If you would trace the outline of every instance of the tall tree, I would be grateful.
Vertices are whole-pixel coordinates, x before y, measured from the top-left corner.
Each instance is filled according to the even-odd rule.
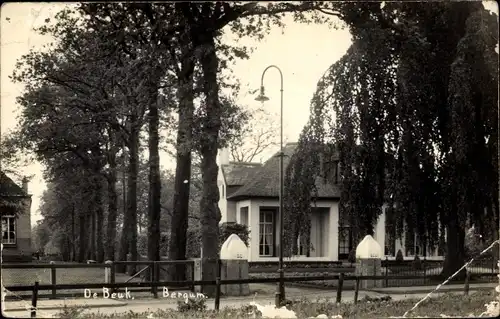
[[[23,58],[19,65],[21,70],[14,75],[14,79],[25,83],[34,93],[42,83],[43,94],[48,94],[49,88],[60,100],[62,95],[72,108],[70,112],[86,115],[86,120],[63,117],[66,127],[84,129],[94,125],[99,138],[97,143],[81,141],[87,135],[79,133],[72,135],[73,141],[63,136],[56,129],[51,136],[55,141],[52,147],[60,152],[70,151],[87,160],[85,165],[94,171],[105,176],[108,182],[108,206],[109,210],[107,227],[109,236],[114,236],[116,225],[115,158],[119,147],[125,142],[132,151],[129,150],[129,170],[131,174],[128,191],[133,195],[136,182],[137,161],[139,149],[139,134],[142,126],[144,113],[150,98],[142,93],[146,84],[144,76],[149,74],[151,64],[144,59],[146,50],[142,51],[142,56],[137,60],[138,53],[124,54],[109,43],[108,34],[96,28],[83,29],[79,20],[72,15],[72,11],[66,10],[57,15],[56,25],[41,28],[40,32],[55,34],[60,42],[48,53],[33,52]],[[129,196],[129,208],[125,220],[131,232],[121,232],[129,236],[121,257],[128,252],[129,245],[136,259],[134,234],[136,213],[135,196]],[[28,127],[23,133],[25,137],[42,139],[47,133]],[[26,96],[25,106],[35,106],[41,96],[32,96],[33,100]],[[100,160],[96,162],[87,159],[92,152],[99,154]],[[107,255],[109,259],[114,259],[114,247],[109,244]],[[29,125],[30,121],[39,119],[33,119],[23,122]],[[99,221],[95,227],[103,226]],[[51,108],[53,103],[45,102]],[[108,241],[114,244],[114,238]],[[34,144],[26,144],[27,148]],[[37,126],[40,130],[45,127]]]
[[[479,225],[492,222],[494,214],[498,214],[496,177],[496,112],[497,91],[488,83],[497,79],[491,71],[498,66],[494,51],[499,38],[493,34],[498,28],[496,17],[483,9],[481,3],[452,2],[423,4],[411,3],[372,3],[360,4],[344,3],[337,6],[341,17],[353,33],[353,44],[345,56],[332,66],[321,80],[311,110],[311,121],[317,121],[330,132],[322,142],[334,142],[340,154],[342,185],[341,211],[345,212],[358,235],[370,234],[384,202],[389,205],[394,220],[390,221],[400,238],[405,232],[406,246],[413,247],[415,235],[423,246],[436,247],[441,234],[447,229],[447,252],[443,275],[450,276],[464,263],[463,245],[464,231],[468,223]],[[297,206],[308,197],[293,196],[289,205]],[[297,179],[290,175],[288,184],[296,183]],[[479,35],[478,41],[472,41],[471,33]],[[473,69],[474,86],[468,80]],[[483,155],[472,160],[472,153]],[[290,170],[301,164],[296,160]],[[471,114],[476,121],[470,121]]]

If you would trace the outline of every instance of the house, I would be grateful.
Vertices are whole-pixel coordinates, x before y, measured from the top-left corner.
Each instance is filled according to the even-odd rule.
[[[277,261],[279,248],[279,231],[278,220],[279,202],[279,158],[275,155],[263,164],[257,163],[238,163],[229,161],[229,153],[227,149],[219,150],[218,161],[219,168],[218,181],[220,195],[219,206],[221,213],[221,223],[228,222],[234,222],[247,225],[250,230],[249,261]],[[348,225],[339,226],[339,219],[343,218],[339,213],[340,187],[338,183],[330,184],[325,182],[323,178],[318,178],[316,182],[318,194],[311,218],[311,232],[310,236],[312,249],[302,246],[298,239],[298,247],[299,255],[293,257],[294,260],[305,261],[332,261],[347,260],[350,251],[356,248],[357,244],[353,241],[350,229]],[[390,240],[386,233],[388,229],[385,222],[385,206],[384,211],[380,216],[376,225],[374,237],[384,249],[384,254],[390,259],[394,259],[398,250],[402,251],[405,259],[413,259],[416,252],[420,257],[425,250],[428,259],[442,259],[435,250],[428,249],[424,250],[415,238],[413,247],[405,247],[405,235],[402,239]],[[287,143],[284,147],[284,172],[297,146],[297,143]],[[333,158],[335,168],[333,174],[338,177],[338,158]]]
[[[26,178],[23,179],[22,188],[18,185],[2,171],[0,171],[0,212],[2,228],[3,262],[31,261],[33,252],[31,238],[31,195],[28,194],[28,182]]]

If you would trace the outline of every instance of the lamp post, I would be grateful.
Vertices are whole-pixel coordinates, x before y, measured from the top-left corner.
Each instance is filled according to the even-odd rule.
[[[500,204],[500,105],[498,105],[497,108],[497,156],[498,184],[498,200]],[[498,212],[499,210],[497,230],[498,232],[498,258],[497,262],[498,270],[499,286],[496,288],[500,289],[500,209],[497,208]],[[497,292],[500,292],[500,291],[497,290]]]
[[[279,238],[279,267],[278,265],[279,280],[275,297],[276,307],[280,307],[285,297],[284,278],[283,255],[283,223],[284,217],[283,211],[284,175],[283,160],[284,156],[283,149],[283,74],[279,67],[274,65],[270,65],[262,72],[260,94],[255,100],[263,103],[269,100],[269,98],[265,96],[264,81],[264,77],[267,70],[274,68],[279,71],[281,84],[280,89],[281,96],[280,113],[280,151],[278,156],[279,158],[279,178],[280,182],[279,193],[279,231],[280,229]]]

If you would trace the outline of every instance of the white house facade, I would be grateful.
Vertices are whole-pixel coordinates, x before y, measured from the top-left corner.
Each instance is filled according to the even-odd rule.
[[[218,183],[220,194],[219,206],[221,213],[221,223],[234,222],[248,226],[250,231],[250,243],[248,249],[248,260],[252,262],[257,261],[278,261],[279,243],[279,200],[278,196],[279,186],[279,166],[278,157],[274,156],[264,163],[238,163],[229,161],[229,152],[224,149],[219,151],[218,162],[219,166]],[[300,244],[300,238],[297,242],[299,255],[292,257],[292,260],[303,261],[340,261],[348,259],[349,252],[355,248],[358,243],[353,242],[349,226],[344,224],[340,227],[339,220],[340,216],[339,211],[340,190],[339,185],[329,185],[318,177],[317,183],[318,197],[315,205],[311,203],[314,208],[311,217],[310,249]],[[378,220],[373,238],[384,248],[386,257],[393,260],[398,250],[402,251],[405,259],[413,259],[416,252],[420,257],[425,250],[428,259],[441,259],[436,250],[424,249],[419,246],[405,248],[404,239],[392,241],[388,240],[384,209]],[[285,159],[285,168],[296,147],[297,143],[289,143],[284,147]],[[335,170],[334,175],[339,171]]]

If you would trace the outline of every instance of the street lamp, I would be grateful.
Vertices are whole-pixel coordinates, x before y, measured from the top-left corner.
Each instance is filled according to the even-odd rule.
[[[283,75],[281,69],[274,65],[270,65],[262,72],[260,93],[255,100],[263,103],[270,99],[265,95],[264,82],[264,77],[267,70],[271,68],[274,68],[278,70],[280,74],[281,85],[280,90],[281,95],[280,116],[280,151],[278,157],[280,158],[279,167],[279,177],[280,181],[279,194],[279,227],[280,231],[279,236],[279,265],[278,269],[279,277],[279,284],[278,282],[275,298],[276,307],[280,307],[285,299],[284,277],[283,256],[283,223],[284,217],[283,211],[284,175],[283,160],[284,156],[283,149]]]
[[[498,180],[498,199],[500,203],[500,105],[498,105],[497,108],[497,158]],[[500,210],[499,210],[497,230],[498,232],[498,258],[497,262],[498,270],[499,286],[497,287],[500,287]]]

